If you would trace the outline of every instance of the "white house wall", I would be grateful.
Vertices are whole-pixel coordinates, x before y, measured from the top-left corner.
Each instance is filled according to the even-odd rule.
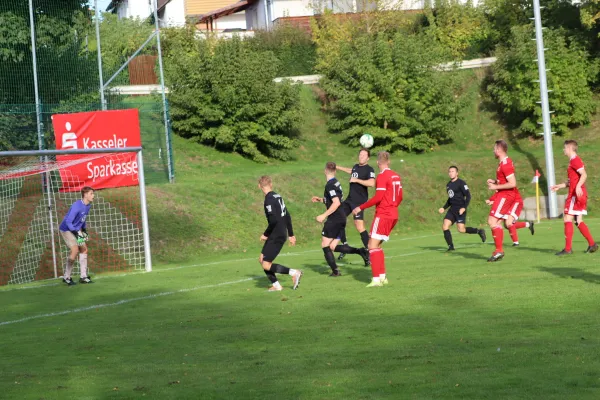
[[[309,1],[305,0],[275,0],[272,5],[273,11],[273,20],[284,17],[293,17],[302,16],[313,15],[313,10],[310,6]]]
[[[238,13],[222,17],[214,21],[214,29],[221,31],[227,29],[247,29],[246,18],[246,12],[243,11]]]
[[[186,22],[185,7],[185,0],[172,0],[166,4],[162,11],[160,21],[162,26],[184,26]]]

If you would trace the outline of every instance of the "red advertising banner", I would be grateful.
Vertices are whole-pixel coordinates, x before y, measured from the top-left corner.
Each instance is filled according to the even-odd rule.
[[[139,116],[137,108],[126,110],[103,111],[53,115],[52,119],[55,135],[57,150],[136,147],[141,146]],[[73,155],[57,156],[58,163],[78,159],[89,159],[79,164],[60,169],[60,175],[63,182],[63,191],[78,191],[84,186],[90,186],[96,189],[138,185],[138,167],[135,153],[114,153],[103,155]]]

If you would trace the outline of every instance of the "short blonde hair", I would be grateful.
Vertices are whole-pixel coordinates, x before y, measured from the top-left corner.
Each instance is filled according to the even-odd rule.
[[[261,176],[258,181],[258,182],[261,188],[262,187],[272,186],[272,181],[271,177],[264,175],[266,176]]]
[[[388,164],[390,161],[390,153],[386,151],[382,151],[378,153],[377,158],[378,161],[383,163]]]
[[[577,152],[578,148],[578,144],[577,141],[573,140],[567,140],[564,142],[564,146],[571,146],[573,150],[573,151]]]

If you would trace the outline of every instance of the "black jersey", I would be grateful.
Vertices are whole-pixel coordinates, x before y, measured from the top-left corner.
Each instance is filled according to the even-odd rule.
[[[446,186],[446,190],[448,194],[448,198],[446,203],[443,208],[445,209],[449,207],[456,208],[467,208],[471,199],[471,195],[467,185],[463,180],[459,179],[455,181],[449,181]]]
[[[264,205],[265,216],[266,216],[268,222],[268,226],[264,233],[269,239],[280,238],[286,239],[288,235],[290,236],[294,236],[292,226],[291,217],[285,205],[283,198],[278,194],[272,191],[265,196]]]
[[[368,201],[368,187],[362,185],[358,183],[350,183],[350,187],[348,196],[346,200],[350,205],[354,208]],[[352,169],[351,178],[356,178],[362,180],[367,180],[375,178],[375,172],[373,168],[367,164],[363,165],[355,164]]]
[[[328,209],[332,206],[334,198],[338,198],[340,202],[340,205],[335,212],[329,215],[328,220],[334,221],[335,220],[346,221],[346,215],[343,210],[341,204],[343,200],[343,193],[341,185],[339,181],[335,178],[331,178],[331,179],[327,181],[324,192],[323,201],[327,209]]]

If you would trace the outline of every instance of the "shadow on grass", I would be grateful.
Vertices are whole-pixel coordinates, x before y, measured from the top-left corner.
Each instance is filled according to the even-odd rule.
[[[543,249],[532,247],[528,247],[521,245],[517,247],[516,246],[517,251],[522,251],[522,250],[539,253],[546,254],[550,254],[550,255],[554,254],[559,250],[551,249]]]
[[[600,284],[600,275],[592,273],[576,268],[557,268],[545,267],[541,267],[537,269],[543,272],[547,272],[557,276],[561,278],[573,279],[577,279],[582,280],[589,283]]]
[[[450,257],[458,257],[458,256],[469,259],[482,260],[487,260],[488,256],[461,251],[464,249],[458,248],[453,251],[444,251],[444,248],[440,248],[439,246],[419,246],[420,249],[432,251],[439,251],[441,255],[442,253]]]

